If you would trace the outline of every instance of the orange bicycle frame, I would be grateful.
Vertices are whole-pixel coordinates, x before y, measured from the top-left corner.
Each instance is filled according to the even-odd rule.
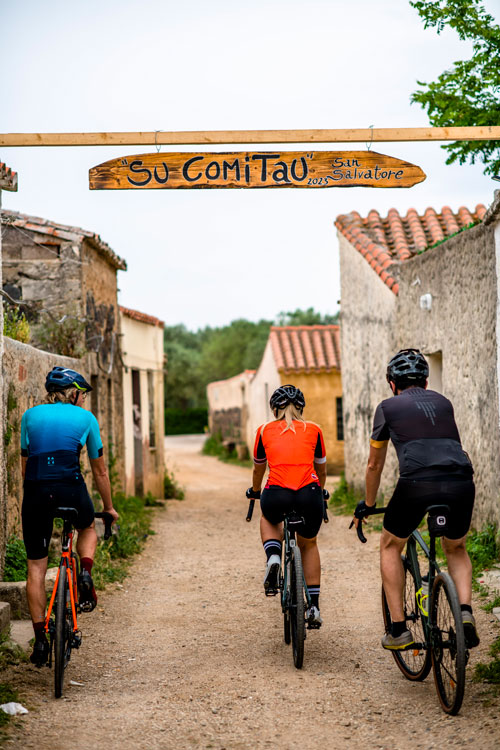
[[[59,565],[45,620],[45,632],[49,633],[49,624],[58,587],[60,572],[62,565],[66,568],[69,592],[73,626],[73,632],[78,631],[76,608],[76,593],[77,589],[76,568],[75,561],[72,555],[72,550],[73,532],[69,532],[67,544],[63,544],[63,548]]]

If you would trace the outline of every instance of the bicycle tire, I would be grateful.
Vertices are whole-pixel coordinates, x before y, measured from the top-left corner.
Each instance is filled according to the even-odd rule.
[[[291,625],[291,635],[294,664],[297,669],[301,669],[303,665],[304,652],[305,630],[305,600],[303,571],[300,548],[295,547],[293,551],[291,575],[291,611],[290,615]]]
[[[435,579],[432,591],[430,610],[430,621],[432,625],[432,647],[431,652],[435,683],[441,706],[446,713],[456,715],[460,709],[463,699],[465,686],[466,650],[464,633],[460,603],[455,585],[448,573],[440,573]]]
[[[55,621],[54,644],[55,670],[54,668],[55,686],[55,697],[59,699],[62,695],[64,680],[64,671],[66,664],[66,656],[69,645],[67,622],[67,600],[68,594],[67,571],[65,566],[61,565],[59,571],[59,579],[55,602]]]
[[[426,643],[426,629],[423,623],[423,617],[417,604],[416,595],[417,587],[415,574],[410,561],[406,556],[401,556],[405,573],[404,598],[403,604],[405,617],[408,627],[412,634],[416,643]],[[405,677],[411,681],[423,681],[429,674],[431,667],[430,649],[420,649],[396,650],[390,651],[397,665]],[[392,622],[384,590],[382,585],[382,606],[385,629],[389,633]]]

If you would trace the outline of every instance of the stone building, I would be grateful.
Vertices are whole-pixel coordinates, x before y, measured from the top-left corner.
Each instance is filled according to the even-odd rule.
[[[313,326],[273,326],[257,372],[247,371],[224,381],[209,384],[207,391],[211,432],[216,425],[224,425],[223,438],[232,433],[252,451],[258,425],[274,419],[269,407],[269,399],[273,391],[281,385],[291,382],[303,391],[306,399],[305,418],[321,425],[324,434],[329,470],[332,474],[343,470],[342,384],[341,380],[339,327],[335,325],[317,325]]]
[[[6,535],[6,523],[7,519],[6,502],[6,481],[4,452],[5,432],[5,418],[3,406],[3,398],[0,398],[0,423],[3,429],[2,432],[3,436],[0,440],[0,574],[3,572],[5,548],[7,540]],[[2,204],[2,191],[16,192],[18,188],[18,175],[4,163],[0,161],[0,211]],[[2,370],[3,356],[4,348],[3,343],[3,298],[0,294],[0,319],[2,323],[0,327],[0,393],[4,393],[4,386]],[[1,266],[2,258],[2,233],[0,230],[0,289],[2,284],[2,270]]]
[[[120,315],[122,339],[123,375],[123,401],[125,468],[125,490],[127,494],[143,495],[149,492],[156,497],[163,497],[164,492],[163,485],[165,469],[164,458],[164,346],[163,337],[164,323],[155,317],[120,306]]]
[[[20,493],[19,426],[22,412],[45,398],[42,369],[69,361],[86,376],[93,388],[88,404],[99,422],[106,455],[115,458],[114,473],[117,488],[123,485],[124,467],[123,393],[119,318],[117,298],[117,270],[126,270],[126,265],[98,235],[76,227],[72,227],[12,211],[2,211],[3,256],[2,263],[4,291],[25,310],[34,333],[33,346],[11,342],[8,356],[4,357],[3,375],[4,379],[3,398],[11,436],[6,458],[9,476],[7,509],[9,514],[6,525],[8,533],[19,527]],[[43,351],[47,341],[59,352],[84,356],[68,359]]]
[[[335,223],[338,230],[341,273],[341,342],[344,377],[344,414],[346,479],[362,488],[374,410],[379,401],[390,396],[385,379],[386,362],[394,352],[403,347],[419,347],[430,362],[429,387],[439,391],[451,399],[464,448],[470,455],[474,466],[477,495],[474,522],[478,527],[490,520],[500,524],[500,464],[499,393],[500,352],[498,338],[500,319],[500,191],[488,211],[481,204],[472,212],[462,206],[455,214],[447,205],[438,213],[429,207],[421,217],[413,208],[403,217],[393,208],[384,219],[374,210],[364,219],[356,212],[338,217]],[[387,495],[392,491],[397,477],[397,466],[392,449],[388,455],[390,459],[383,475],[382,491]]]

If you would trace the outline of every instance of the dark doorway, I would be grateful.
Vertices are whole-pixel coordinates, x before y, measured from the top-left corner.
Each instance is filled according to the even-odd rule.
[[[135,491],[138,496],[142,497],[144,493],[143,468],[143,452],[142,429],[141,406],[140,377],[140,373],[137,369],[132,371],[133,420],[134,444],[134,464],[135,486]]]

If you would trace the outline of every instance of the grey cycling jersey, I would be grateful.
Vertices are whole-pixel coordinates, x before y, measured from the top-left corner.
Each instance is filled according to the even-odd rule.
[[[371,443],[377,447],[390,439],[394,445],[398,458],[401,478],[422,479],[435,479],[453,476],[470,478],[473,472],[470,460],[462,448],[451,402],[440,393],[416,387],[407,389],[397,396],[385,400],[378,405],[375,413]]]

